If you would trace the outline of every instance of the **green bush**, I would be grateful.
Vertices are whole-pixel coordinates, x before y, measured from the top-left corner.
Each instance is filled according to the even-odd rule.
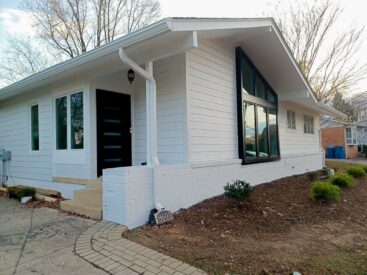
[[[33,199],[37,191],[35,189],[31,187],[19,186],[12,186],[7,189],[9,194],[9,197],[14,198],[21,200],[22,196],[23,197],[31,196]]]
[[[348,174],[349,174],[355,178],[357,178],[365,176],[366,174],[365,170],[360,166],[356,166],[358,167],[349,167],[346,169]]]
[[[367,165],[361,165],[360,167],[364,170],[367,175]]]
[[[224,193],[226,197],[237,200],[238,201],[243,201],[247,199],[250,195],[253,189],[248,182],[240,180],[237,180],[232,183],[227,183],[227,184],[224,188]]]
[[[352,187],[354,183],[354,177],[345,173],[338,173],[329,178],[330,183],[337,186],[347,188]]]
[[[330,183],[331,182],[316,181],[311,184],[311,197],[315,200],[319,200],[327,202],[338,202],[340,199],[340,188],[337,186]]]

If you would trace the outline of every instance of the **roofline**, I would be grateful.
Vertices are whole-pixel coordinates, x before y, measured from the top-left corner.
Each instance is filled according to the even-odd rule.
[[[264,18],[270,20],[273,27],[278,37],[282,44],[282,45],[290,58],[293,64],[301,78],[307,88],[310,92],[313,98],[316,102],[320,102],[317,97],[314,91],[305,76],[301,69],[292,52],[282,33],[273,17],[269,17],[271,18]]]
[[[127,47],[151,38],[157,35],[172,31],[172,25],[171,18],[165,18],[143,28],[123,36],[109,43],[84,53],[71,59],[52,66],[19,81],[0,89],[0,96],[3,96],[17,90],[36,83],[66,71],[73,69],[90,61],[101,57],[112,52],[116,51],[121,47]]]
[[[318,107],[322,110],[327,114],[333,115],[337,117],[343,118],[347,118],[347,115],[344,113],[339,111],[334,108],[329,106],[326,104],[322,102],[317,102]]]

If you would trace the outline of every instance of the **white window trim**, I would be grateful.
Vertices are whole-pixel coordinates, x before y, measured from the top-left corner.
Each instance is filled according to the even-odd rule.
[[[287,130],[290,131],[296,131],[297,129],[297,115],[295,111],[288,109],[287,110],[287,115],[286,113],[287,119]],[[294,116],[295,121],[294,119],[294,128],[290,127],[289,128],[288,119],[288,112],[296,114]],[[292,115],[291,118],[292,120]]]
[[[40,107],[39,102],[34,102],[28,105],[28,118],[29,116],[28,122],[29,120],[28,127],[28,133],[29,139],[28,137],[29,144],[28,149],[29,147],[29,152],[32,154],[39,154],[41,147],[41,138],[40,134],[41,132],[40,113]],[[33,150],[32,147],[32,107],[38,105],[38,121],[39,139],[39,149],[37,150]]]
[[[71,146],[71,106],[70,102],[71,103],[70,99],[71,95],[79,93],[83,93],[83,128],[85,133],[85,115],[84,117],[85,111],[85,94],[84,89],[80,89],[74,91],[63,94],[58,95],[58,96],[53,98],[53,110],[54,132],[54,150],[58,152],[66,152],[70,151],[77,152],[77,151],[84,152],[85,150],[85,137],[84,135],[84,140],[83,149],[72,149]],[[64,97],[68,98],[67,99],[67,148],[65,149],[57,149],[57,145],[56,118],[56,103],[55,105],[56,100]]]
[[[314,116],[306,114],[304,114],[303,117],[303,132],[304,134],[308,134],[312,135],[315,134],[315,121]],[[313,119],[309,121],[312,121],[312,130],[311,132],[307,132],[305,131],[306,117]]]
[[[358,145],[357,138],[357,134],[356,127],[346,127],[345,130],[345,139],[346,145]],[[353,142],[349,143],[348,144],[347,130],[347,129],[351,129],[351,141]]]

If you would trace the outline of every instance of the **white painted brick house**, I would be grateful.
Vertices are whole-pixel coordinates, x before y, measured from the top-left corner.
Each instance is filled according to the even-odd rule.
[[[66,62],[59,64],[0,90],[0,147],[12,152],[12,159],[6,162],[2,174],[7,184],[22,184],[60,190],[65,197],[72,198],[75,190],[81,214],[103,207],[103,219],[135,227],[146,223],[151,209],[162,207],[174,211],[222,193],[224,185],[230,180],[243,179],[254,185],[290,175],[321,169],[324,157],[320,141],[319,115],[323,113],[335,116],[343,115],[317,100],[292,56],[273,19],[197,19],[167,18]],[[126,74],[132,68],[136,77],[130,84]],[[98,195],[102,198],[101,203],[92,204]],[[77,207],[78,203],[72,200],[68,204]]]

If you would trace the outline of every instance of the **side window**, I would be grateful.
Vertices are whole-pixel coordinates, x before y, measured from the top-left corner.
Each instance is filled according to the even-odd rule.
[[[356,145],[357,143],[357,138],[356,129],[354,128],[349,127],[347,128],[346,129],[346,141],[347,145]]]
[[[38,104],[34,105],[30,107],[31,120],[30,118],[31,126],[31,150],[34,151],[39,151],[39,109]]]
[[[296,115],[294,111],[288,110],[287,111],[287,120],[288,128],[291,129],[296,129]]]
[[[314,134],[314,118],[312,116],[304,115],[304,133],[313,134]]]
[[[56,99],[55,104],[55,109],[56,115],[55,113],[56,123],[56,149],[59,150],[63,150],[67,149],[67,120],[68,122],[67,113],[67,98],[65,95],[64,97],[58,98]]]
[[[69,95],[58,98],[55,101],[55,112],[56,134],[56,150],[79,149],[84,149],[84,119],[83,114],[84,110],[83,97],[83,92],[78,92]],[[68,136],[70,136],[70,140],[68,142]]]
[[[77,92],[79,93],[72,94],[70,97],[70,101],[71,133],[71,149],[83,149],[84,141],[84,135],[83,112],[83,92]]]

